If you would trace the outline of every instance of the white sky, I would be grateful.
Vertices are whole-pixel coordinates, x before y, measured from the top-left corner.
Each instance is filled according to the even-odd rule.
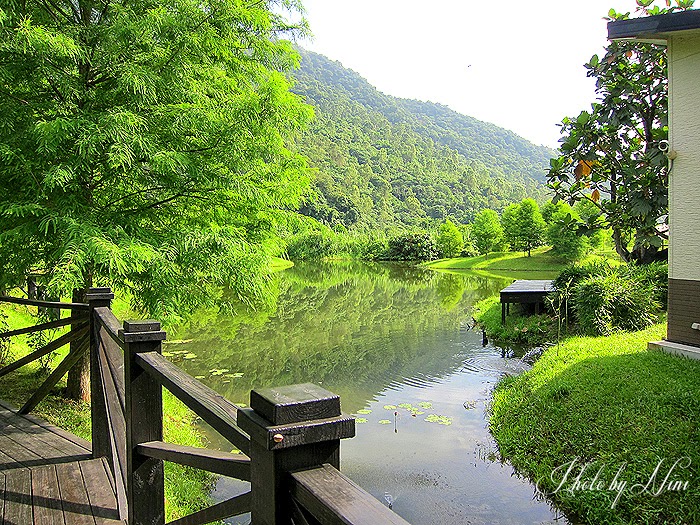
[[[557,125],[564,116],[575,116],[594,101],[594,84],[583,66],[594,53],[602,54],[607,41],[606,23],[603,18],[611,7],[619,11],[635,11],[635,0],[502,0],[490,2],[471,0],[351,0],[303,0],[314,39],[300,44],[339,62],[359,73],[382,92],[399,97],[433,101],[444,104],[457,111],[511,130],[535,143],[556,147],[560,136]]]

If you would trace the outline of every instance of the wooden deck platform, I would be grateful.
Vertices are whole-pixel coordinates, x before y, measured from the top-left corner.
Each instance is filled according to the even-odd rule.
[[[18,415],[12,407],[0,400],[0,525],[114,525],[119,524],[113,477],[105,459],[91,459],[90,443],[35,417]]]
[[[535,313],[539,313],[540,306],[544,304],[545,297],[553,290],[553,280],[517,280],[500,292],[500,300],[502,308],[502,323],[505,323],[506,313],[509,313],[510,304],[535,304]]]

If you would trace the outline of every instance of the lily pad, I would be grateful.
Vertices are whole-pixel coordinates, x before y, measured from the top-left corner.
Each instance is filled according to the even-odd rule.
[[[395,405],[390,405],[388,404],[383,406],[383,408],[386,410],[396,410],[397,407]]]
[[[448,426],[452,424],[452,418],[446,416],[434,414],[429,414],[425,419],[426,422],[437,423],[443,425]]]
[[[369,421],[365,418],[360,417],[355,419],[356,423],[361,424],[366,423]]]
[[[373,413],[372,412],[372,410],[366,409],[361,409],[356,412],[357,414],[366,415]]]
[[[413,409],[413,408],[412,404],[408,403],[402,403],[398,405],[399,408],[403,408],[409,410]]]
[[[378,423],[384,425],[391,424],[391,421],[387,419],[381,419],[383,420],[379,420]]]
[[[428,410],[433,408],[433,406],[431,402],[421,402],[417,405],[421,408]]]

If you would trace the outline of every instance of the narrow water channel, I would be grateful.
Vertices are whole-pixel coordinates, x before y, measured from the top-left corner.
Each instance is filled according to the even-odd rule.
[[[382,502],[391,501],[396,512],[415,525],[568,523],[548,502],[537,497],[534,486],[517,476],[508,464],[501,463],[487,426],[487,409],[492,388],[504,374],[516,374],[528,368],[513,351],[482,344],[481,332],[471,330],[471,307],[477,300],[496,293],[513,279],[490,275],[438,273],[401,265],[340,262],[319,264],[300,264],[275,276],[271,304],[252,313],[240,307],[229,313],[201,312],[165,349],[171,359],[234,402],[245,403],[251,388],[307,382],[317,383],[341,396],[342,410],[358,417],[357,436],[341,444],[341,470]],[[219,501],[247,489],[244,483],[222,477],[212,495]],[[227,450],[231,446],[211,430],[205,429],[213,447]],[[228,520],[234,524],[248,524],[248,516]]]

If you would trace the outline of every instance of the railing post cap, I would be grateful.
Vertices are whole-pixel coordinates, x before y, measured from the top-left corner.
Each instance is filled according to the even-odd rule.
[[[111,301],[115,297],[110,288],[108,287],[93,287],[89,288],[85,296],[85,300],[89,302],[100,301]]]
[[[339,396],[317,385],[309,383],[252,390],[250,396],[250,407],[273,425],[278,425],[336,417],[341,415],[340,398]]]
[[[161,341],[166,339],[166,332],[161,330],[161,325],[159,321],[153,320],[124,320],[122,329],[118,332],[125,342]]]

